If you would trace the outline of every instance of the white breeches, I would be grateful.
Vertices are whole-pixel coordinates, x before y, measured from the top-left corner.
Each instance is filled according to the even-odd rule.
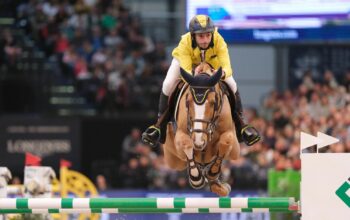
[[[174,90],[176,85],[180,80],[180,65],[179,61],[174,58],[172,61],[170,66],[167,72],[167,74],[162,86],[162,92],[169,97]]]
[[[174,58],[173,59],[169,68],[167,72],[167,74],[162,86],[162,91],[165,95],[170,96],[173,91],[174,91],[175,87],[180,80],[180,65],[179,61]],[[237,89],[237,84],[234,79],[233,77],[229,77],[225,79],[225,81],[229,86],[231,90],[235,93],[236,93]]]
[[[232,75],[231,77],[226,78],[225,81],[233,92],[235,94],[237,91],[237,84],[234,79]]]

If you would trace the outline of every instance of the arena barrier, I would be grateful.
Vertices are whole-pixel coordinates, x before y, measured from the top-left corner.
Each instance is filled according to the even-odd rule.
[[[295,198],[281,197],[274,198],[270,197],[244,198],[231,198],[227,197],[215,198],[206,198],[0,198],[0,210],[9,209],[15,210],[16,209],[125,209],[180,209],[184,208],[205,209],[214,208],[253,209],[257,208],[260,209],[289,209],[296,206]]]

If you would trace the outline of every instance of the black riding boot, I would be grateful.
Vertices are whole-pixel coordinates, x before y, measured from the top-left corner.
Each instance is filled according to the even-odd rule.
[[[158,119],[156,124],[152,125],[145,130],[142,135],[142,142],[149,145],[153,147],[154,146],[159,142],[163,144],[165,143],[166,131],[166,127],[169,120],[169,114],[168,98],[170,97],[166,96],[163,92],[161,92],[159,102],[159,106]]]
[[[235,95],[235,107],[233,112],[232,110],[232,114],[233,118],[236,128],[236,134],[239,142],[240,142],[244,141],[246,145],[250,146],[254,144],[259,141],[261,137],[260,136],[258,132],[253,126],[249,125],[246,124],[244,120],[243,111],[240,95],[237,89],[237,92],[233,95]]]

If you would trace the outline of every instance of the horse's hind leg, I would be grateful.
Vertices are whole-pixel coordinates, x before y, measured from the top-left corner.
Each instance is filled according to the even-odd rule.
[[[205,179],[200,169],[196,163],[195,163],[193,155],[193,145],[192,141],[190,137],[184,133],[180,131],[178,131],[175,137],[175,143],[178,151],[184,153],[187,160],[187,166],[189,178],[189,182],[192,187],[192,188],[199,189],[205,186]]]
[[[184,170],[186,167],[186,161],[184,161],[179,158],[171,152],[168,148],[170,144],[164,144],[164,159],[167,165],[172,169],[174,169],[180,171]]]

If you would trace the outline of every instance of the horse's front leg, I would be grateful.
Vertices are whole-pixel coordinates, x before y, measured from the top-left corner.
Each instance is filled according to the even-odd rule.
[[[184,154],[187,161],[187,166],[189,178],[189,182],[192,187],[196,189],[198,189],[202,188],[205,184],[205,179],[200,169],[196,163],[195,164],[193,153],[193,142],[190,136],[180,130],[176,132],[175,139],[175,143],[177,151],[181,154]]]
[[[206,173],[206,178],[211,181],[216,180],[218,179],[221,172],[221,168],[223,159],[228,155],[229,155],[233,147],[234,141],[234,136],[233,132],[226,132],[222,134],[221,134],[217,143],[216,149],[218,149],[217,155],[213,162],[209,168]]]

